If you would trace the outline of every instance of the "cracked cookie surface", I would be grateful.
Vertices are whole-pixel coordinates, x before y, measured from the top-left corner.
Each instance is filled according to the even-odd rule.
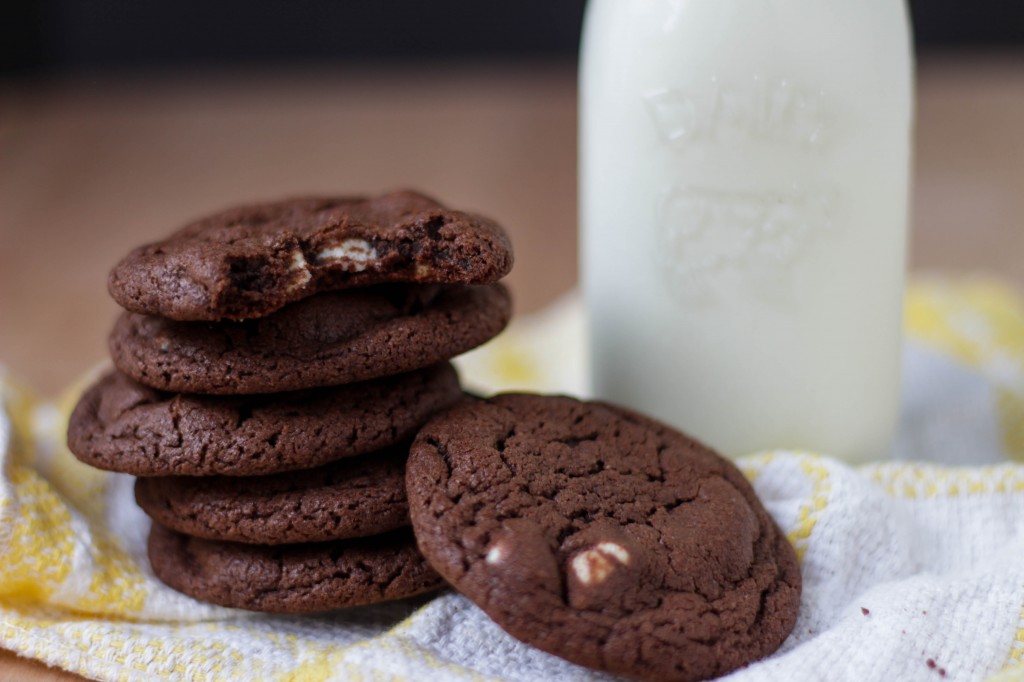
[[[115,301],[128,310],[180,320],[248,319],[267,315],[289,303],[323,291],[393,282],[491,284],[507,274],[512,264],[512,251],[507,235],[495,222],[476,215],[450,210],[428,197],[408,190],[372,198],[312,197],[241,206],[195,221],[163,240],[137,248],[114,267],[108,278],[108,288]]]
[[[159,524],[184,534],[208,539],[268,545],[331,541],[379,534],[409,525],[403,468],[409,450],[407,443],[384,452],[374,453],[309,470],[267,476],[244,478],[218,476],[205,478],[181,477],[138,478],[135,485],[135,497],[140,507]]]
[[[268,317],[242,322],[182,322],[136,313],[124,313],[116,323],[108,341],[115,366],[140,383],[166,391],[215,394],[243,394],[266,393],[345,384],[414,370],[440,362],[480,345],[499,333],[508,322],[512,310],[508,292],[500,283],[480,286],[458,285],[439,287],[393,285],[319,294],[290,305]]]
[[[510,394],[455,407],[431,420],[418,434],[407,465],[407,493],[418,545],[433,567],[512,635],[541,649],[583,665],[646,680],[698,680],[722,675],[772,653],[790,633],[799,609],[801,581],[795,553],[737,468],[699,443],[655,421],[620,408],[561,397]]]
[[[407,530],[353,540],[272,547],[215,541],[193,538],[153,524],[148,540],[148,553],[155,575],[171,587],[192,597],[223,606],[273,613],[309,613],[402,599],[444,588],[444,582],[417,551],[412,533]]]
[[[166,393],[145,386],[116,371],[106,375],[84,393],[69,420],[68,445],[80,460],[99,468],[142,476],[251,476],[315,467],[342,458],[380,450],[412,438],[429,416],[463,398],[455,371],[447,362],[421,370],[356,384],[297,392],[246,396],[210,396]]]

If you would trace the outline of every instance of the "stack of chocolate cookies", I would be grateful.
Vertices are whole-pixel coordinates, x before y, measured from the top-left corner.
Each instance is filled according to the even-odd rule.
[[[80,460],[100,468],[137,475],[136,500],[154,520],[148,546],[156,576],[180,591],[221,605],[271,612],[310,612],[408,597],[440,587],[444,583],[418,552],[411,529],[405,490],[405,463],[411,439],[430,417],[464,399],[449,359],[494,337],[510,319],[510,300],[499,280],[512,267],[511,247],[501,227],[482,217],[449,210],[420,194],[402,192],[371,199],[313,198],[242,207],[192,223],[165,240],[136,249],[112,270],[108,289],[125,310],[112,331],[109,344],[116,369],[86,391],[69,421],[68,445]]]

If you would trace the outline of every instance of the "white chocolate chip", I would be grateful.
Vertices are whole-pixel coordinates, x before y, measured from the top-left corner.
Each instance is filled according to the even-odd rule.
[[[292,256],[290,270],[305,270],[308,274],[308,266],[302,251],[298,250],[293,253]]]
[[[571,568],[582,585],[587,586],[600,583],[606,580],[617,565],[628,565],[631,559],[627,550],[616,543],[606,541],[599,543],[594,547],[578,554],[571,560]]]
[[[596,549],[602,553],[614,557],[620,563],[624,565],[628,565],[631,558],[627,550],[620,545],[613,542],[604,541],[598,544]]]
[[[494,565],[499,564],[504,558],[505,553],[503,545],[498,542],[489,549],[485,557],[485,561],[487,564]]]
[[[301,250],[293,252],[291,262],[290,271],[296,271],[299,273],[295,281],[288,286],[288,291],[292,291],[301,287],[308,283],[312,277],[309,271],[307,262]]]
[[[340,244],[323,249],[316,256],[318,261],[329,261],[341,263],[346,270],[357,272],[365,270],[370,262],[375,261],[378,257],[376,249],[365,240],[355,239],[347,239]]]

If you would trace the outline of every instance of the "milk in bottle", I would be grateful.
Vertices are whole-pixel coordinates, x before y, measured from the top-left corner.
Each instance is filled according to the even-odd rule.
[[[639,409],[687,431],[730,456],[771,448],[809,449],[858,461],[886,456],[897,411],[912,112],[912,66],[906,9],[898,0],[591,0],[586,13],[580,77],[580,187],[582,280],[590,327],[593,393],[598,397]]]

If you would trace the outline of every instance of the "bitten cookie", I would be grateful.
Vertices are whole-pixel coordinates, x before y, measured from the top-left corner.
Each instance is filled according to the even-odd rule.
[[[282,394],[221,397],[164,393],[145,386],[116,371],[105,376],[84,393],[69,420],[68,445],[79,459],[95,467],[142,476],[206,476],[211,475],[252,476],[317,466],[342,458],[376,451],[412,438],[429,416],[463,398],[455,372],[448,362],[410,373],[345,386]]]
[[[589,667],[646,680],[699,680],[722,675],[772,653],[793,629],[799,605],[801,581],[795,553],[735,466],[689,438],[648,418],[617,408],[560,397],[505,395],[484,401],[459,405],[430,421],[418,434],[406,467],[410,512],[420,549],[436,570],[512,635],[543,650]]]
[[[315,469],[250,478],[224,477],[220,476],[203,478],[181,477],[141,478],[136,480],[135,497],[140,507],[159,524],[185,534],[209,539],[268,545],[339,540],[383,533],[409,525],[404,479],[404,468],[408,444],[387,451],[341,461]]]
[[[501,331],[509,320],[511,305],[507,290],[501,285],[443,287],[425,303],[416,298],[423,295],[422,287],[382,287],[326,293],[294,303],[268,317],[244,322],[201,323],[176,321],[128,312],[120,316],[110,337],[110,352],[118,369],[143,384],[167,391],[218,394],[244,394],[274,392],[350,383],[417,369],[448,359],[485,342]]]
[[[442,588],[445,583],[429,566],[417,550],[411,532],[404,530],[355,540],[273,547],[213,541],[188,537],[154,524],[149,534],[148,553],[155,575],[171,587],[189,596],[223,606],[274,613],[309,613],[407,598]]]
[[[509,240],[500,226],[484,217],[447,209],[433,199],[404,190],[374,198],[303,198],[234,208],[191,223],[164,240],[135,249],[111,271],[107,286],[114,299],[127,310],[181,320],[245,319],[265,316],[292,302],[322,291],[392,282],[483,284],[495,282],[508,273],[513,261]]]

